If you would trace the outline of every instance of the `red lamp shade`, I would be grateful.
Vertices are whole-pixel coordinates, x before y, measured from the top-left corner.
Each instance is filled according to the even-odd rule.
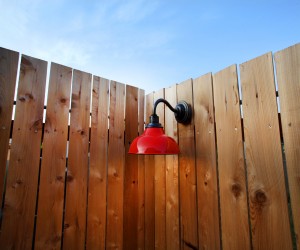
[[[135,138],[130,147],[128,153],[133,154],[146,154],[151,155],[153,154],[158,155],[175,154],[179,154],[179,148],[176,142],[173,138],[166,136],[162,127],[148,127],[141,136]]]
[[[191,120],[192,116],[192,110],[190,105],[184,101],[180,101],[174,109],[165,99],[159,98],[154,104],[153,114],[150,117],[150,123],[146,127],[144,133],[140,136],[134,139],[129,149],[129,154],[141,154],[156,155],[179,154],[180,152],[179,147],[174,139],[165,135],[162,125],[159,122],[159,118],[156,113],[156,108],[158,104],[162,102],[167,105],[171,111],[175,113],[175,117],[178,122],[184,124],[189,124]]]

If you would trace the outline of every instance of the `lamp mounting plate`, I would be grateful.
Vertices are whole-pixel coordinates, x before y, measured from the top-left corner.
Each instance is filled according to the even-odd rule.
[[[191,105],[184,101],[181,101],[176,105],[175,110],[176,108],[175,117],[178,123],[187,124],[189,124],[191,122],[192,116],[192,110]]]

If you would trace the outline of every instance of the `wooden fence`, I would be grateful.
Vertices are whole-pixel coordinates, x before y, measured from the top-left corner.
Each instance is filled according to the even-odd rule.
[[[237,66],[233,65],[215,74],[207,74],[146,95],[143,90],[53,63],[51,65],[48,90],[46,92],[47,62],[1,48],[0,55],[0,192],[1,215],[0,249],[209,249],[300,249],[300,47],[300,43],[274,54],[268,53]],[[173,106],[180,100],[188,101],[193,107],[193,119],[191,125],[176,124],[172,111],[160,104],[157,111],[166,133],[178,141],[181,151],[180,155],[154,156],[139,156],[127,154],[131,141],[143,131],[145,121],[152,111],[154,100],[164,96]],[[43,104],[47,93],[47,105]],[[15,97],[16,81],[18,84]]]

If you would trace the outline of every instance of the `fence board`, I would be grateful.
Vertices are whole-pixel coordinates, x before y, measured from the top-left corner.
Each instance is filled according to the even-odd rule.
[[[212,85],[212,75],[210,73],[193,80],[193,86],[194,111],[195,131],[196,153],[197,183],[198,218],[198,226],[199,248],[202,249],[220,249],[220,231],[219,216],[218,191],[216,157],[215,131],[214,124],[213,96]]]
[[[250,249],[249,225],[248,216],[247,195],[245,173],[244,157],[241,124],[239,97],[238,89],[236,65],[233,65],[213,75],[214,102],[215,108],[216,132],[217,137],[218,159],[219,181],[220,194],[222,243],[224,249]]]
[[[300,250],[300,218],[299,214],[300,208],[300,170],[299,166],[300,158],[300,94],[300,44],[298,44],[276,53],[275,56],[277,78],[280,103],[281,118],[284,141],[284,147],[286,159],[289,187],[294,225],[294,229],[296,234],[297,246]]]
[[[179,155],[180,195],[180,206],[181,228],[181,242],[183,249],[198,248],[198,236],[197,213],[196,190],[196,179],[195,156],[194,126],[193,119],[189,125],[178,124],[178,137],[180,149],[181,154]],[[183,100],[187,102],[193,106],[193,99],[192,80],[187,80],[177,86],[177,101]]]
[[[20,77],[17,98],[15,118],[12,138],[11,155],[8,172],[6,187],[6,192],[0,244],[4,249],[30,249],[32,245],[34,225],[34,219],[36,204],[36,200],[38,181],[42,127],[43,112],[45,89],[47,66],[47,62],[27,56],[22,56],[20,72]]]
[[[36,230],[35,244],[35,248],[40,249],[60,249],[61,245],[62,222],[63,212],[65,179],[66,157],[66,150],[68,131],[68,123],[71,85],[72,69],[58,64],[52,63],[51,68],[49,87],[48,93],[47,114],[44,130],[43,149],[43,157],[40,176],[39,199]]]
[[[155,170],[155,249],[166,249],[166,176],[165,155],[156,155],[154,160],[155,162],[154,166]],[[164,126],[164,104],[160,103],[157,107],[156,111],[159,118],[160,123]],[[154,92],[154,101],[160,98],[164,98],[164,89]]]
[[[125,128],[125,160],[124,183],[124,220],[123,224],[124,242],[124,249],[137,249],[138,231],[137,223],[138,219],[138,159],[137,155],[127,154],[131,143],[138,135],[138,92],[138,88],[126,85],[126,95]]]
[[[1,140],[0,147],[0,204],[2,204],[2,194],[4,190],[4,181],[6,169],[7,157],[9,145],[9,141],[11,126],[11,120],[13,108],[16,80],[18,67],[19,57],[19,53],[17,52],[1,48],[0,49],[0,136]]]
[[[87,234],[86,243],[87,249],[105,249],[106,221],[106,205],[107,191],[106,187],[107,183],[107,165],[108,119],[109,82],[109,80],[95,76],[93,78],[92,101],[91,133],[90,148],[90,166],[89,175],[88,198]]]
[[[166,158],[166,249],[173,250],[180,250],[180,241],[179,208],[179,182],[178,155],[167,155]],[[170,136],[178,142],[177,129],[177,122],[174,117],[174,113],[166,107],[165,109],[165,131],[166,135]],[[176,89],[177,85],[173,85],[172,87],[165,89],[165,98],[174,108],[177,103],[177,98]]]
[[[248,186],[250,209],[250,215],[252,230],[253,247],[259,249],[291,249],[292,247],[286,194],[280,138],[274,79],[272,59],[272,53],[267,54],[247,62],[240,65],[243,96],[244,128],[245,136],[248,179]]]
[[[124,170],[124,161],[125,157],[124,140],[124,115],[125,93],[125,85],[112,81],[111,80],[110,89],[110,107],[109,134],[108,157],[108,178],[107,211],[107,225],[109,225],[107,232],[106,247],[109,248],[121,249],[123,245],[123,200]]]
[[[213,75],[209,74],[147,95],[143,90],[95,76],[91,87],[91,74],[75,70],[72,83],[72,68],[52,63],[51,67],[46,120],[42,136],[45,87],[47,62],[26,56],[22,57],[11,148],[8,153],[12,109],[19,57],[18,53],[0,48],[0,198],[5,197],[3,212],[1,218],[0,248],[7,249],[111,249],[250,249],[299,249],[300,220],[298,215],[300,208],[300,173],[299,168],[300,146],[300,43],[275,54],[281,113],[278,119],[271,52],[240,65],[243,94],[243,125],[241,119],[236,65],[229,67]],[[174,107],[179,100],[185,100],[193,106],[194,113],[192,123],[188,125],[177,124],[173,113],[161,103],[157,110],[166,133],[179,142],[181,155],[156,156],[126,155],[130,142],[144,131],[144,111],[147,121],[153,110],[153,100],[164,96]],[[73,84],[70,131],[68,122],[71,84]],[[284,145],[280,141],[279,119],[281,119]],[[90,129],[90,101],[93,96],[91,124]],[[69,133],[70,140],[68,153],[66,146]],[[285,165],[287,169],[287,180],[284,171]],[[292,213],[287,213],[290,204]],[[286,155],[286,163],[282,156]]]
[[[155,160],[153,155],[145,155],[145,226],[146,224],[145,231],[145,249],[154,249],[155,245],[155,188],[154,183],[155,167],[154,169]],[[146,124],[149,123],[149,117],[153,111],[153,104],[154,96],[152,92],[146,96]]]
[[[66,188],[64,231],[63,245],[64,249],[84,249],[85,245],[86,227],[86,217],[88,174],[88,159],[89,137],[90,106],[91,90],[91,74],[90,74],[76,70],[74,70],[73,74],[72,93],[70,127],[70,136],[68,164]]]
[[[139,155],[138,158],[138,244],[137,248],[140,249],[145,249],[145,158],[143,155]],[[144,124],[145,116],[144,118],[145,106],[145,91],[140,89],[139,90],[139,123],[138,129],[139,131],[139,135],[143,134],[144,128]]]

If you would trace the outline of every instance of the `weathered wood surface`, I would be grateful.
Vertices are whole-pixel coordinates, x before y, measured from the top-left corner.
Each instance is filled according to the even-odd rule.
[[[137,249],[145,249],[145,156],[139,154],[138,159],[138,225],[137,223],[138,229],[138,244]],[[144,118],[145,110],[145,91],[140,89],[139,90],[139,115],[138,119],[139,123],[138,128],[139,135],[141,135],[144,131],[144,126],[145,116]]]
[[[181,245],[183,249],[198,248],[198,217],[196,193],[196,179],[195,156],[194,124],[194,118],[189,125],[178,124],[178,136],[180,151],[179,159],[180,201],[181,236]],[[192,80],[190,79],[182,83],[177,86],[177,102],[183,100],[190,104],[193,109],[193,97]]]
[[[87,249],[105,249],[106,223],[106,218],[107,178],[107,168],[108,128],[108,111],[109,89],[109,80],[95,76],[93,78],[92,101],[91,133],[90,138],[90,162],[89,175],[88,198],[87,232],[86,243]]]
[[[40,177],[39,196],[35,242],[35,249],[60,249],[61,245],[61,241],[64,198],[65,179],[66,159],[66,152],[68,132],[68,125],[72,69],[52,62],[51,67],[47,106],[47,114],[44,129],[43,150],[43,154]]]
[[[300,99],[300,48],[299,44],[275,53],[276,70],[278,85],[278,105],[276,99],[272,58],[270,53],[242,64],[240,70],[243,100],[239,98],[237,70],[235,64],[213,75],[209,74],[146,95],[143,90],[94,76],[92,89],[92,75],[53,63],[51,68],[45,126],[41,123],[43,119],[47,63],[27,56],[22,56],[14,123],[11,119],[18,63],[18,53],[0,48],[0,165],[0,195],[5,198],[1,215],[0,248],[7,249],[155,249],[292,249],[292,239],[299,249],[300,220],[298,215],[300,207],[299,191]],[[183,125],[176,122],[173,113],[164,104],[159,105],[157,111],[166,133],[179,142],[181,155],[155,156],[126,155],[130,142],[144,131],[144,121],[148,122],[153,109],[153,101],[164,96],[174,107],[180,99],[192,104],[194,117],[190,125]],[[11,148],[8,152],[11,124],[13,124]],[[69,96],[72,79],[72,102]],[[68,116],[72,121],[68,129]],[[293,213],[287,213],[289,205]],[[282,123],[282,135],[279,131]],[[72,104],[69,113],[70,100]]]
[[[284,142],[284,150],[286,158],[286,164],[288,176],[289,189],[291,200],[291,204],[293,216],[294,228],[296,235],[295,239],[296,239],[297,248],[300,249],[300,217],[299,215],[300,207],[300,143],[300,43],[276,53],[275,57],[277,78],[280,103],[281,120]]]
[[[244,130],[245,134],[246,156],[248,178],[248,186],[252,239],[254,249],[291,249],[292,245],[286,194],[281,146],[279,128],[273,67],[272,56],[271,52],[240,65],[240,69],[243,98]]]
[[[73,74],[72,91],[71,108],[69,144],[69,151],[67,171],[66,186],[64,229],[63,246],[64,249],[82,249],[85,247],[86,229],[87,194],[88,180],[88,167],[89,133],[90,111],[91,85],[92,76],[90,74],[76,70],[74,70]]]
[[[138,108],[139,100],[138,89],[135,87],[127,85],[126,87],[126,91],[125,132],[125,157],[124,180],[124,209],[123,236],[124,240],[123,249],[137,249],[138,241],[138,176],[138,156],[127,153],[129,149],[131,143],[138,135]]]
[[[109,132],[108,157],[108,183],[107,190],[108,188],[107,197],[107,226],[106,247],[109,248],[121,249],[123,245],[123,215],[124,193],[124,172],[125,158],[124,135],[125,124],[124,119],[125,89],[125,85],[111,80],[110,87]]]
[[[14,51],[8,50],[0,47],[0,136],[1,140],[0,147],[0,204],[2,204],[2,194],[4,190],[4,181],[6,170],[7,160],[8,156],[9,142],[11,127],[11,119],[12,115],[16,82],[19,58],[19,53]]]
[[[216,144],[215,139],[213,95],[212,86],[212,75],[210,73],[193,80],[194,113],[196,152],[197,184],[198,219],[198,225],[199,249],[220,249],[220,228],[219,215],[218,192],[216,156]]]
[[[178,159],[178,155],[167,155],[166,158],[166,249],[173,250],[180,250],[180,235],[179,212],[179,176]],[[165,131],[166,135],[170,136],[178,142],[177,123],[174,116],[174,113],[165,106]],[[165,88],[165,98],[174,108],[177,103],[177,96],[176,89],[177,85],[174,85],[169,88]]]
[[[155,241],[155,187],[154,183],[155,167],[154,169],[155,160],[153,155],[145,155],[145,249],[154,249]],[[145,120],[147,125],[149,122],[149,117],[153,111],[153,102],[154,100],[153,93],[151,93],[146,96],[146,116]]]
[[[245,171],[244,156],[242,134],[240,110],[240,102],[238,89],[236,65],[233,65],[213,75],[214,102],[215,108],[216,134],[217,138],[218,160],[219,182],[221,214],[221,233],[223,249],[250,249],[250,239],[248,217],[247,195]]]
[[[27,56],[23,55],[21,60],[20,75],[17,97],[14,125],[12,138],[11,153],[7,175],[5,201],[3,213],[2,230],[0,238],[0,246],[4,249],[31,249],[33,237],[38,183],[42,130],[43,113],[45,90],[47,66],[47,62]]]
[[[156,155],[154,160],[155,178],[154,176],[155,182],[155,249],[166,249],[166,170],[165,161],[166,155]],[[164,114],[165,109],[164,104],[160,103],[157,107],[156,112],[159,117],[159,121],[163,127],[165,123]],[[160,89],[154,93],[154,102],[160,98],[164,98],[164,89]]]

